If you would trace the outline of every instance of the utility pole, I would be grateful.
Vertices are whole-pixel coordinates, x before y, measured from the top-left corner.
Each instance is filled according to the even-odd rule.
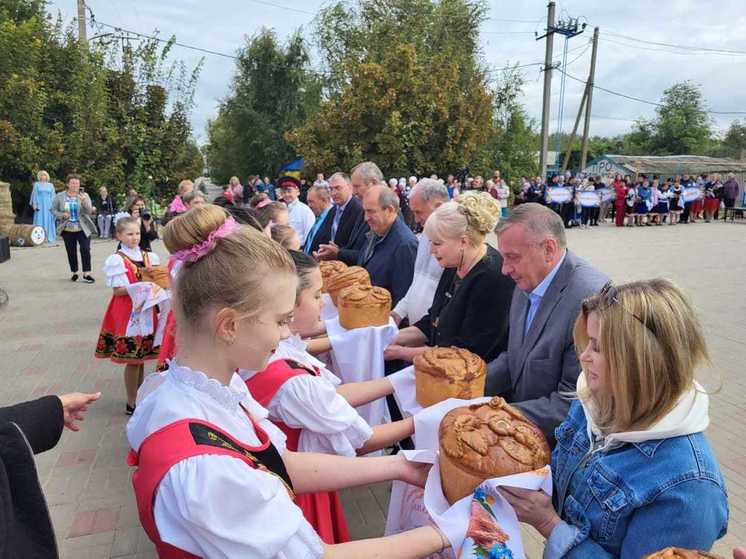
[[[595,27],[593,37],[591,63],[589,78],[587,84],[587,99],[583,134],[582,141],[580,170],[584,169],[587,162],[588,148],[589,130],[591,117],[592,101],[598,45],[599,27]]]
[[[563,173],[567,170],[572,151],[572,147],[579,125],[580,120],[583,115],[588,93],[588,85],[586,84],[581,100],[581,101],[572,132],[568,141],[567,150],[562,166],[561,171]]]
[[[547,8],[547,24],[545,36],[537,37],[536,41],[546,37],[546,44],[544,70],[544,81],[543,96],[542,117],[541,144],[539,162],[539,175],[545,177],[547,159],[549,131],[551,88],[553,47],[555,16],[555,1],[549,1]]]
[[[86,16],[86,9],[85,0],[77,0],[78,25],[79,33],[79,41],[80,47],[83,52],[87,52],[87,39]]]

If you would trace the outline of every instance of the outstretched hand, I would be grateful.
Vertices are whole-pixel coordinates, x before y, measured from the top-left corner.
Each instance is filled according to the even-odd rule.
[[[403,463],[399,480],[421,488],[424,488],[432,464],[415,462],[407,460],[401,453],[399,456]]]
[[[100,392],[89,394],[76,392],[59,396],[63,406],[64,422],[65,427],[75,432],[79,431],[79,425],[75,422],[84,420],[89,405],[99,399],[101,395]]]

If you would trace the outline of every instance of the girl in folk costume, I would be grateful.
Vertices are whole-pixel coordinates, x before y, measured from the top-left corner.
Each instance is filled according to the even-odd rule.
[[[125,365],[124,377],[127,399],[126,412],[129,416],[133,413],[137,391],[143,381],[145,360],[157,359],[158,351],[154,339],[158,318],[158,314],[155,305],[143,313],[139,313],[133,302],[134,297],[141,308],[146,298],[155,296],[161,288],[157,285],[143,280],[143,271],[159,264],[158,255],[140,249],[140,224],[136,218],[125,217],[119,219],[116,224],[116,234],[121,246],[116,253],[108,257],[104,264],[107,286],[113,288],[113,294],[102,323],[95,353],[96,358],[110,358],[113,362]],[[131,289],[133,285],[148,286],[147,290],[138,290],[141,295]],[[141,328],[133,328],[135,316],[141,324]]]
[[[626,190],[625,199],[625,214],[627,217],[627,227],[633,227],[637,220],[636,207],[638,202],[637,185],[630,184]]]
[[[164,242],[174,257],[184,262],[175,282],[174,310],[179,346],[167,372],[149,375],[139,392],[137,409],[126,429],[131,448],[129,463],[138,467],[132,478],[141,521],[162,559],[250,557],[257,559],[277,559],[354,557],[363,559],[384,556],[398,559],[425,557],[450,545],[438,529],[427,527],[384,538],[330,545],[323,543],[294,502],[295,493],[328,491],[398,478],[422,487],[428,470],[399,456],[360,458],[288,451],[284,434],[267,419],[267,410],[258,404],[235,371],[239,369],[262,370],[282,338],[288,336],[298,282],[293,262],[286,251],[258,231],[238,225],[224,210],[211,204],[188,212],[165,227]]]
[[[322,279],[318,263],[310,256],[298,251],[290,251],[299,279],[293,316],[289,326],[290,336],[281,340],[275,353],[270,357],[268,366],[260,372],[239,371],[253,397],[268,410],[270,420],[287,435],[287,448],[292,451],[319,452],[349,456],[368,453],[389,446],[411,435],[415,429],[412,418],[371,428],[352,406],[365,404],[392,393],[393,388],[388,378],[340,385],[340,380],[308,352],[299,332],[307,331],[318,323],[322,304]],[[337,493],[332,492],[298,495],[296,502],[324,542],[331,544],[350,540],[343,509]]]
[[[648,180],[644,179],[642,183],[637,190],[637,194],[636,213],[638,214],[637,223],[638,226],[646,225],[647,226],[651,225],[648,214],[649,214],[651,207],[651,199],[652,195],[650,186]]]
[[[669,213],[669,202],[670,194],[668,181],[659,187],[658,184],[658,179],[654,179],[652,187],[653,189],[653,197],[656,202],[653,208],[653,219],[656,225],[662,225]]]
[[[684,203],[682,198],[683,190],[680,177],[676,177],[674,181],[673,185],[670,189],[669,200],[669,209],[670,213],[669,218],[669,223],[672,225],[680,222],[682,212],[683,212]]]

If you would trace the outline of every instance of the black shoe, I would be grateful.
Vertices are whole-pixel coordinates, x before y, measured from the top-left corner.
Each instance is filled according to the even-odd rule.
[[[126,415],[130,416],[134,413],[136,406],[131,406],[128,404],[126,404],[126,412],[125,410]]]
[[[82,279],[83,279],[84,282],[91,284],[95,283],[95,279],[92,276],[88,275],[84,275]]]
[[[74,273],[71,277],[71,281],[75,282],[78,281],[79,277],[77,273]]]

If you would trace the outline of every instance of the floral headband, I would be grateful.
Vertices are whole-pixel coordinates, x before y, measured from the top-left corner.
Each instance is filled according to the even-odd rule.
[[[240,225],[231,217],[228,217],[222,225],[208,235],[207,239],[189,247],[181,250],[171,255],[171,259],[178,262],[188,262],[192,263],[197,261],[209,253],[212,249],[216,240],[223,238],[240,229]]]

